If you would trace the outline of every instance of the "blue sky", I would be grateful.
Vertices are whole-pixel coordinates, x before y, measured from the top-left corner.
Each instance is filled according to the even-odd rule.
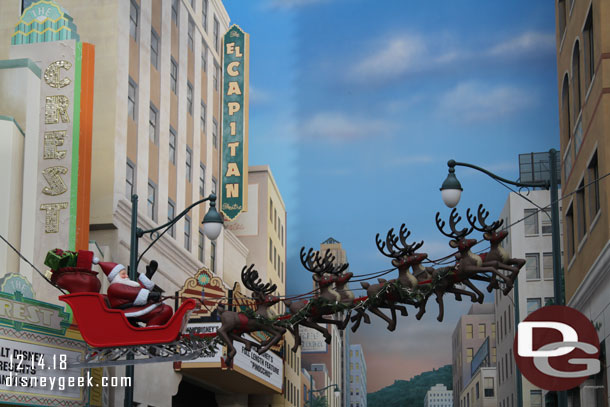
[[[376,250],[374,236],[406,222],[414,239],[426,241],[422,250],[437,258],[452,252],[434,224],[436,210],[447,216],[449,212],[442,203],[439,188],[447,174],[446,161],[451,158],[479,165],[510,179],[518,179],[518,153],[545,151],[559,146],[554,6],[552,2],[437,1],[297,0],[224,0],[230,19],[250,34],[250,165],[270,164],[288,209],[288,292],[294,294],[310,290],[312,277],[300,265],[297,252],[301,246],[316,247],[330,235],[341,242],[347,253],[352,273],[361,274],[389,268],[389,261]],[[382,323],[363,327],[351,339],[364,346],[370,373],[369,391],[450,362],[450,336],[461,313],[467,311],[469,304],[447,300],[449,311],[443,324],[436,322],[436,304],[432,302],[424,320],[417,322],[412,315],[399,321],[397,332],[387,334]],[[456,173],[464,189],[460,210],[483,203],[497,217],[509,192],[484,175],[459,167]],[[384,343],[383,349],[374,345],[380,338]]]

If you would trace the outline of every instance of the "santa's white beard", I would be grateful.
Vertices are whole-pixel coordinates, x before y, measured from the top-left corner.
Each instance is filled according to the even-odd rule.
[[[113,284],[122,284],[134,287],[141,287],[141,285],[139,283],[128,278],[122,278],[118,276],[110,283]]]

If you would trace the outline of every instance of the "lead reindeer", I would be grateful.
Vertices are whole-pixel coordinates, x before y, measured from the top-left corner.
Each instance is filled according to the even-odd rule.
[[[477,217],[470,214],[470,209],[467,210],[467,219],[473,228],[483,233],[483,238],[490,243],[490,250],[481,256],[483,260],[482,266],[490,266],[495,268],[509,271],[510,275],[508,276],[498,273],[502,279],[506,284],[503,292],[505,296],[509,293],[520,270],[526,263],[525,259],[510,258],[509,253],[499,244],[508,236],[508,231],[504,230],[497,231],[503,225],[503,220],[496,221],[489,225],[486,224],[486,220],[489,215],[488,211],[484,209],[483,204],[480,204],[477,211]],[[498,280],[494,278],[487,288],[489,292],[498,287]],[[478,219],[478,226],[476,223]]]
[[[319,323],[337,325],[340,329],[344,329],[349,320],[349,314],[343,321],[323,317],[329,315],[336,313],[336,307],[341,303],[342,297],[336,290],[334,285],[337,278],[337,270],[343,269],[341,272],[345,270],[344,265],[334,266],[334,256],[327,250],[323,258],[320,253],[310,248],[306,255],[304,246],[300,251],[301,262],[304,267],[309,271],[313,273],[312,278],[318,284],[319,292],[312,301],[302,300],[296,301],[284,300],[284,303],[292,315],[298,314],[307,307],[309,307],[309,313],[299,320],[291,327],[288,328],[295,338],[295,343],[292,349],[295,353],[301,343],[299,331],[299,324],[313,329],[321,333],[325,338],[326,343],[330,344],[332,338],[327,329],[319,325]]]
[[[219,304],[218,310],[220,316],[221,324],[216,333],[222,338],[229,350],[225,362],[229,366],[237,352],[232,342],[236,340],[243,343],[248,351],[253,346],[259,349],[257,351],[260,355],[279,342],[286,331],[286,329],[280,326],[274,325],[271,318],[270,307],[279,302],[279,297],[271,295],[276,289],[277,285],[271,283],[263,284],[260,279],[257,271],[253,269],[253,263],[250,267],[244,266],[241,273],[241,279],[245,287],[252,291],[252,296],[256,301],[257,306],[255,311],[256,317],[252,318],[241,312],[225,310],[223,305]],[[256,331],[265,331],[271,334],[271,338],[263,343],[259,344],[241,337],[241,333],[249,333]]]
[[[491,273],[495,275],[501,274],[494,267],[488,266],[484,266],[481,257],[471,252],[471,248],[477,243],[477,239],[469,239],[465,238],[473,231],[473,228],[464,228],[460,230],[455,229],[461,218],[456,211],[455,207],[450,214],[449,225],[451,233],[444,232],[445,222],[440,219],[440,211],[436,215],[436,225],[440,232],[451,239],[449,244],[452,248],[456,248],[459,253],[455,256],[458,260],[455,267],[447,267],[435,270],[433,273],[433,279],[437,283],[432,285],[436,296],[436,300],[439,305],[439,313],[437,320],[442,321],[444,317],[444,308],[443,297],[444,293],[448,292],[459,295],[467,295],[471,297],[472,302],[478,302],[482,303],[484,299],[483,293],[475,287],[469,279],[475,277],[479,277],[479,273]],[[459,283],[462,283],[474,292],[471,292],[454,286]],[[484,275],[485,281],[491,281]]]

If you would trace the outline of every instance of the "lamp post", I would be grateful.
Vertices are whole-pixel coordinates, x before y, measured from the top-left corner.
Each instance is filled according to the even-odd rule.
[[[137,267],[143,255],[168,231],[194,207],[208,201],[210,202],[210,206],[202,222],[204,226],[204,234],[211,240],[216,240],[222,230],[223,224],[223,219],[216,209],[216,195],[212,194],[192,204],[175,217],[166,223],[153,229],[143,230],[137,226],[137,218],[138,196],[135,194],[131,196],[132,207],[131,224],[131,237],[130,252],[129,275],[130,279],[135,280],[137,275]],[[124,407],[132,407],[133,403],[133,389],[134,365],[126,365],[126,374],[130,379],[132,385],[125,388]],[[153,240],[140,256],[138,256],[139,248],[139,241],[145,234],[149,234]]]
[[[329,388],[334,387],[334,393],[335,397],[340,395],[340,390],[337,384],[332,384],[325,387],[321,389],[314,390],[313,387],[313,378],[310,372],[310,377],[309,398],[309,407],[313,407],[313,393],[316,392],[322,392],[328,389]]]
[[[564,305],[564,295],[562,287],[560,233],[560,227],[558,195],[558,187],[559,181],[557,177],[557,151],[554,149],[549,149],[549,161],[550,177],[549,181],[516,182],[505,179],[485,169],[472,164],[449,160],[447,163],[450,172],[440,188],[443,200],[446,205],[451,208],[455,207],[459,201],[463,190],[460,183],[455,175],[455,166],[461,166],[471,168],[484,173],[494,179],[518,187],[541,187],[550,191],[552,238],[553,276],[554,290],[554,303],[558,305]],[[567,407],[567,397],[566,392],[558,392],[558,403],[559,407]],[[521,406],[521,398],[518,398],[519,406]]]

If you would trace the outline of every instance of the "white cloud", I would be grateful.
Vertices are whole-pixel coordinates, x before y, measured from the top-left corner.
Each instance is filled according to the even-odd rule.
[[[320,138],[335,141],[354,139],[375,136],[386,133],[395,127],[392,123],[383,120],[366,118],[358,116],[348,116],[342,113],[334,112],[322,112],[314,115],[301,126],[302,135],[308,138]]]
[[[324,3],[330,0],[267,0],[267,6],[271,8],[280,9],[292,9],[311,5]]]
[[[555,35],[550,33],[533,32],[529,31],[493,46],[489,49],[488,54],[492,56],[507,56],[512,57],[527,54],[537,54],[542,53],[555,52],[556,46]]]
[[[442,113],[466,122],[483,121],[496,119],[508,116],[516,112],[532,106],[536,101],[536,96],[530,92],[523,89],[507,85],[503,85],[491,86],[475,82],[463,82],[447,92],[441,98],[439,107]]]
[[[421,36],[417,34],[404,34],[402,35],[393,35],[391,40],[384,39],[376,41],[374,45],[374,50],[357,61],[348,72],[348,79],[357,82],[383,81],[407,74],[417,72],[451,63],[464,55],[457,50],[432,44]]]
[[[271,93],[261,88],[250,85],[249,88],[249,100],[251,105],[258,104],[263,104],[269,102],[272,98]]]

